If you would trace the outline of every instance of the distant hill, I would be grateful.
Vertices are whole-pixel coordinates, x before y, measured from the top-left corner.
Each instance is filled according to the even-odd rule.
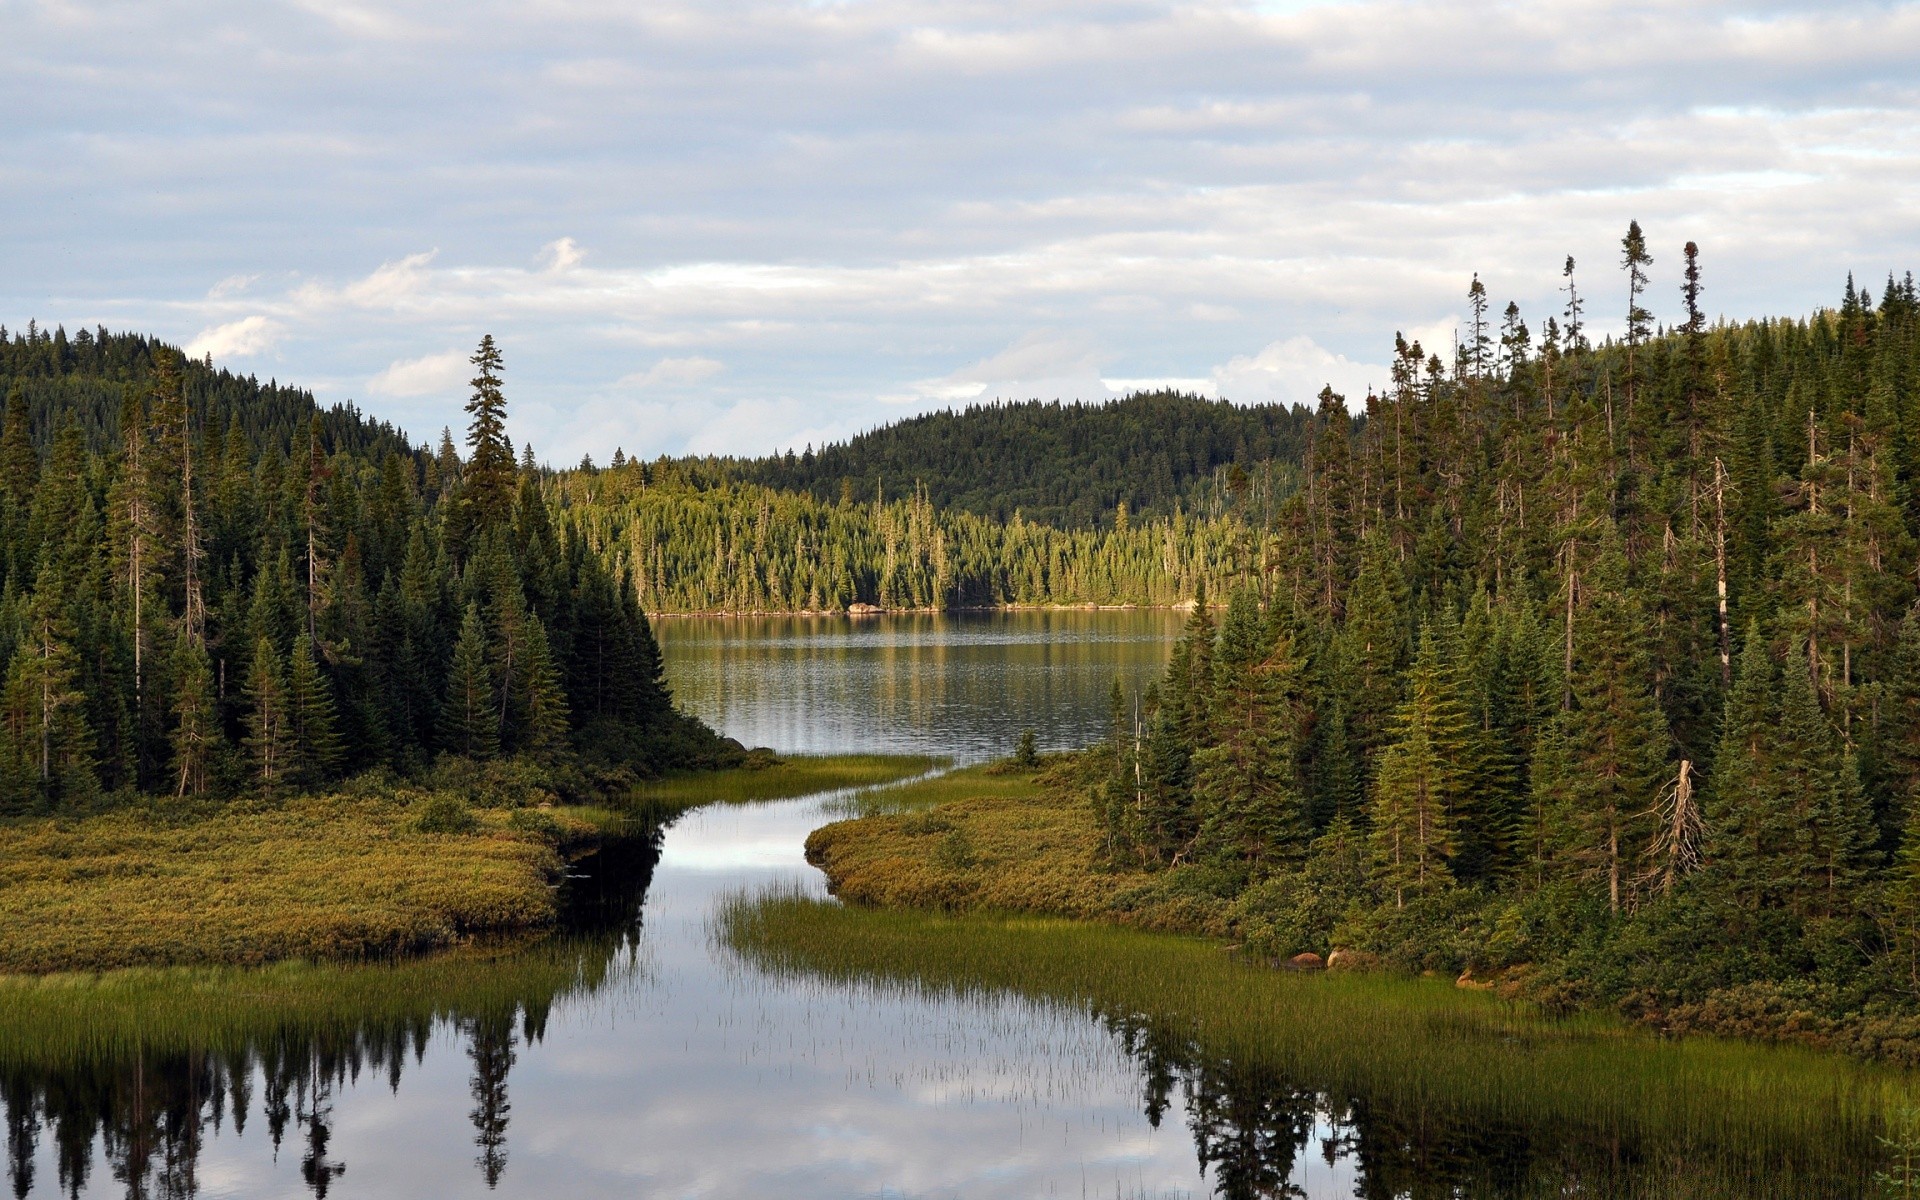
[[[1190,512],[1220,503],[1222,476],[1236,463],[1260,480],[1269,500],[1285,498],[1303,453],[1313,414],[1303,406],[1241,406],[1188,394],[1155,391],[1105,403],[1038,402],[975,405],[908,418],[828,447],[739,463],[740,473],[751,481],[832,501],[847,490],[861,499],[905,493],[923,484],[932,503],[1004,520],[1018,511],[1027,519],[1069,528],[1111,524],[1119,502],[1139,516],[1167,516],[1177,503]]]
[[[8,412],[26,414],[31,439],[44,458],[52,441],[55,419],[79,425],[91,449],[104,452],[121,444],[120,415],[127,385],[151,386],[155,355],[165,346],[160,339],[137,334],[81,329],[70,337],[62,326],[50,333],[30,324],[28,330],[10,333],[0,326],[0,398]],[[313,414],[320,414],[328,445],[335,450],[372,454],[411,453],[404,434],[388,423],[372,420],[350,404],[321,407],[309,391],[234,373],[189,359],[182,362],[182,382],[197,427],[225,430],[237,422],[256,452],[289,447],[297,433],[302,437]]]

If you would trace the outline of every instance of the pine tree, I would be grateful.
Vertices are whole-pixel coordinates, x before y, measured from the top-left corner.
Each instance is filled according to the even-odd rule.
[[[554,660],[545,628],[538,618],[529,615],[523,668],[521,674],[523,694],[520,706],[524,721],[518,748],[538,761],[553,763],[569,748],[569,708],[558,668]]]
[[[294,737],[288,710],[287,684],[280,654],[269,637],[261,636],[254,641],[253,656],[246,683],[247,712],[244,745],[248,752],[250,780],[262,799],[275,799],[297,786]]]
[[[441,707],[441,744],[452,753],[482,760],[493,757],[499,750],[499,721],[488,663],[488,639],[477,604],[468,605],[453,652],[444,701]]]
[[[224,741],[215,704],[215,686],[211,665],[205,649],[182,636],[176,641],[171,668],[173,686],[172,771],[173,792],[176,797],[198,796],[208,792],[217,754]]]
[[[469,457],[463,471],[462,480],[474,530],[480,532],[492,531],[509,521],[513,508],[515,461],[505,430],[506,404],[500,381],[502,359],[491,334],[484,336],[471,360],[478,373],[471,382],[473,393],[465,408],[471,419],[468,432]]]
[[[1233,594],[1217,648],[1208,744],[1194,756],[1194,797],[1201,844],[1216,853],[1258,864],[1296,862],[1304,853],[1309,831],[1299,786],[1296,753],[1302,670],[1285,635],[1271,640],[1254,590],[1243,587]]]
[[[1628,291],[1625,344],[1627,353],[1626,374],[1626,404],[1630,421],[1633,412],[1640,378],[1637,353],[1651,331],[1652,314],[1640,305],[1640,299],[1648,283],[1646,268],[1654,262],[1638,222],[1634,219],[1622,241],[1622,269],[1627,273]]]
[[[313,639],[303,631],[295,640],[287,674],[286,717],[290,737],[288,778],[297,786],[311,788],[332,779],[345,752],[339,736],[336,710],[331,688],[315,657]]]
[[[1618,536],[1609,531],[1584,589],[1587,600],[1576,621],[1569,705],[1555,718],[1559,777],[1543,781],[1556,801],[1557,861],[1577,879],[1597,881],[1604,887],[1611,910],[1619,911],[1634,899],[1635,882],[1646,868],[1661,787],[1669,774],[1671,736],[1651,689],[1652,670],[1640,635],[1646,624],[1626,584],[1624,553]]]

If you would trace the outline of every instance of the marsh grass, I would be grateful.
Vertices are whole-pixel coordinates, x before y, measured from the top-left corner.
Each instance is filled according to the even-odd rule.
[[[1041,780],[1037,770],[1017,768],[1007,763],[987,763],[951,770],[926,773],[920,777],[868,788],[828,803],[829,811],[857,817],[913,812],[959,801],[984,798],[1029,799],[1039,794]]]
[[[1584,1131],[1589,1138],[1632,1140],[1648,1158],[1692,1163],[1697,1153],[1737,1158],[1729,1178],[1779,1183],[1790,1177],[1852,1181],[1805,1191],[1771,1186],[1752,1195],[1861,1195],[1877,1160],[1883,1119],[1912,1103],[1913,1079],[1901,1073],[1806,1051],[1723,1040],[1657,1038],[1599,1016],[1557,1021],[1519,1005],[1436,981],[1378,975],[1299,975],[1263,969],[1224,952],[1216,941],[1057,919],[852,908],[788,893],[729,903],[718,917],[719,934],[751,963],[780,975],[939,996],[1007,993],[1083,1008],[1110,1020],[1154,1023],[1216,1061],[1258,1065],[1324,1095],[1392,1105],[1405,1112]]]
[[[708,772],[676,774],[640,785],[632,795],[636,804],[657,812],[685,809],[713,803],[746,803],[799,797],[821,792],[877,786],[924,774],[946,764],[948,760],[929,756],[860,754],[856,755],[790,755],[763,765]]]
[[[378,956],[447,946],[484,931],[536,928],[554,920],[562,846],[598,835],[589,823],[559,813],[537,828],[514,828],[510,812],[473,809],[468,832],[433,832],[445,823],[422,820],[431,796],[399,789],[165,811],[122,810],[76,820],[36,819],[5,822],[0,837],[0,973],[67,971],[167,965],[258,964],[284,959],[324,959]]]
[[[604,943],[562,938],[530,944],[524,939],[380,963],[318,963],[288,960],[263,967],[172,967],[0,977],[0,1069],[52,1070],[97,1062],[124,1062],[136,1053],[235,1053],[285,1034],[360,1039],[387,1028],[416,1028],[449,1018],[542,1011],[563,995],[599,987],[620,962]]]
[[[1100,868],[1101,831],[1088,804],[1075,786],[1073,761],[1059,757],[1034,771],[1001,764],[969,768],[851,796],[838,806],[855,817],[816,829],[806,840],[807,859],[823,871],[836,895],[864,904],[970,911],[1018,912],[1113,921],[1156,930],[1227,934],[1229,903],[1207,870],[1191,867],[1156,872]]]

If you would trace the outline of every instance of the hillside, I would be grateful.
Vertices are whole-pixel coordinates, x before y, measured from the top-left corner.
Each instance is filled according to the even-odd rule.
[[[1111,525],[1121,502],[1136,516],[1169,516],[1177,503],[1191,513],[1229,504],[1226,476],[1233,465],[1257,474],[1258,464],[1273,462],[1272,500],[1290,493],[1314,415],[1303,407],[1245,406],[1172,392],[1140,393],[1107,404],[1047,402],[981,404],[908,418],[831,446],[740,463],[744,478],[783,490],[804,491],[821,500],[909,493],[919,484],[932,504],[1006,521],[1017,511],[1026,519],[1069,529]]]

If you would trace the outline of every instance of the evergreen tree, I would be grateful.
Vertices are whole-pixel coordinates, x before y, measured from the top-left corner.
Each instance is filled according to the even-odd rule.
[[[277,798],[297,786],[297,751],[290,719],[286,679],[281,656],[270,638],[263,635],[255,639],[252,661],[246,680],[247,717],[244,744],[248,754],[250,782],[264,800]]]
[[[215,686],[210,661],[205,649],[183,636],[176,641],[171,669],[174,690],[171,777],[174,795],[180,797],[205,795],[211,785],[217,752],[223,741],[215,701]]]
[[[1258,864],[1294,862],[1304,855],[1309,830],[1299,785],[1296,752],[1302,670],[1285,635],[1271,640],[1254,591],[1243,586],[1232,596],[1216,652],[1208,744],[1194,756],[1194,799],[1201,843],[1213,852]]]
[[[451,752],[477,759],[492,758],[499,750],[499,720],[488,662],[488,639],[477,605],[468,605],[453,652],[444,701],[441,707],[441,744]]]
[[[471,361],[478,372],[471,382],[473,393],[465,408],[470,418],[468,434],[469,457],[462,473],[465,500],[474,532],[487,532],[498,528],[509,520],[513,509],[515,465],[513,453],[505,433],[506,404],[500,378],[502,362],[500,352],[491,335],[485,335]]]
[[[1577,617],[1569,705],[1556,718],[1560,777],[1546,780],[1548,793],[1557,799],[1558,862],[1578,879],[1597,881],[1604,887],[1610,909],[1619,911],[1634,898],[1635,882],[1647,868],[1660,790],[1669,773],[1671,737],[1650,685],[1652,672],[1640,634],[1646,625],[1626,584],[1625,554],[1617,536],[1609,532],[1585,586],[1586,602]]]
[[[313,787],[332,779],[345,753],[338,732],[336,709],[331,689],[315,658],[313,639],[303,631],[295,640],[287,674],[286,715],[289,737],[288,777],[296,786]]]

